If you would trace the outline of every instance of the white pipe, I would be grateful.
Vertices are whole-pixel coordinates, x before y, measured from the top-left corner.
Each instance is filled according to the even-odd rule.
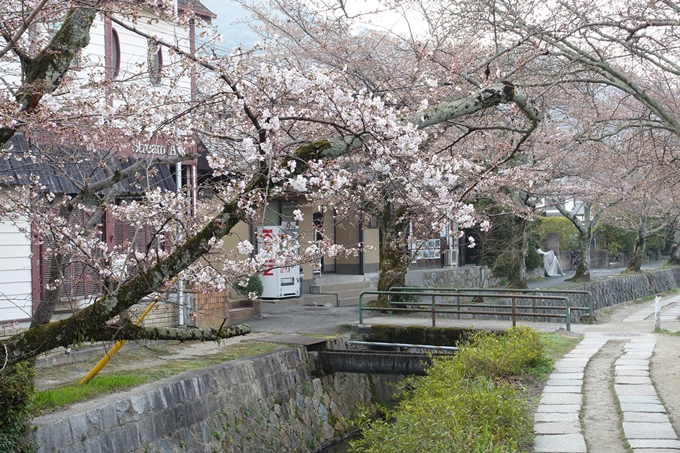
[[[184,300],[183,294],[184,284],[183,280],[179,279],[177,283],[177,293],[178,313],[178,325],[183,327],[184,323]],[[176,182],[178,196],[180,194],[182,186],[182,166],[181,162],[176,162]],[[178,243],[181,241],[181,228],[175,241]]]

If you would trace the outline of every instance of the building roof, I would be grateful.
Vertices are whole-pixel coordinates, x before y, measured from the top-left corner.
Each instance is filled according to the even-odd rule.
[[[33,156],[40,152],[37,148],[31,147],[25,137],[17,134],[7,144],[15,152],[8,158],[0,154],[0,184],[15,186],[28,184],[33,176],[39,176],[41,183],[45,185],[47,191],[57,194],[77,194],[83,181],[88,180],[90,184],[103,180],[108,175],[100,160],[95,159],[76,162],[66,160],[57,164],[53,164],[45,161],[37,162]],[[176,192],[176,184],[168,165],[159,165],[152,167],[154,171],[140,170],[135,177],[130,177],[117,183],[115,187],[119,191],[121,196],[139,195],[149,188],[159,187],[163,190]],[[108,171],[112,172],[125,169],[136,163],[138,159],[134,157],[122,158],[107,159]],[[26,157],[19,157],[22,153],[26,153]],[[91,156],[96,156],[97,152],[92,152]]]
[[[200,0],[178,0],[178,8],[193,11],[196,15],[202,16],[206,18],[213,19],[217,17],[217,15],[211,11],[204,5],[202,4]]]

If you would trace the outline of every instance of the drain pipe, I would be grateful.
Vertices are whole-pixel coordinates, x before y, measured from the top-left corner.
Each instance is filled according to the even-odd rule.
[[[184,316],[184,281],[178,278],[177,287],[178,319],[178,325],[181,326],[185,325]],[[174,36],[175,46],[178,46],[178,33],[177,29],[178,11],[178,0],[173,0]],[[180,161],[176,163],[176,180],[177,194],[180,195],[182,188],[182,163]],[[173,56],[174,66],[175,74],[177,71],[177,57]],[[176,239],[178,243],[182,240],[181,228]]]
[[[178,325],[183,327],[184,323],[184,306],[183,302],[184,296],[184,284],[183,280],[179,279],[177,283],[177,292],[178,314]],[[182,166],[181,162],[176,162],[176,182],[178,196],[180,194],[182,186]],[[176,241],[179,243],[182,239],[181,230],[180,230],[177,237]]]

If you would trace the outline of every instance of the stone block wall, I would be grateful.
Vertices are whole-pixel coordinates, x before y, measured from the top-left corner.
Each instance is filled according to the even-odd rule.
[[[592,294],[594,312],[611,306],[660,293],[680,287],[680,266],[668,269],[659,270],[630,275],[611,277],[607,279],[584,284],[579,286],[569,287],[564,289],[587,291]],[[579,294],[567,294],[568,297],[574,307],[588,307],[588,296]],[[572,311],[572,322],[578,322],[581,317],[588,313],[584,311]],[[555,302],[547,300],[542,300],[540,304],[552,306],[557,305],[563,306],[563,302]],[[564,319],[554,319],[555,322],[564,322]],[[543,293],[547,295],[553,294]]]
[[[156,304],[146,316],[142,322],[142,325],[146,327],[177,327],[178,323],[178,308],[176,303],[166,303],[161,301]],[[148,308],[150,302],[147,302],[133,305],[130,309],[132,319],[135,320]]]
[[[201,370],[189,372],[126,392],[75,405],[65,410],[34,419],[37,429],[30,434],[38,446],[38,453],[162,453],[256,452],[313,452],[329,441],[342,437],[350,428],[347,420],[352,419],[361,406],[373,404],[384,378],[342,373],[312,379],[308,369],[305,352],[300,349],[284,349],[268,354],[229,362]]]

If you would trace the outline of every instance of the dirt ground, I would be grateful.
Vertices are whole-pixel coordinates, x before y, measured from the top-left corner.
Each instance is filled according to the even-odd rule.
[[[137,344],[131,344],[114,356],[102,370],[101,375],[110,374],[122,371],[157,368],[167,366],[169,363],[218,355],[223,353],[233,346],[245,342],[252,342],[270,335],[266,333],[252,333],[247,335],[224,340],[219,343],[213,342],[190,342],[186,343],[166,342],[144,342]],[[36,385],[38,391],[57,387],[67,384],[78,382],[92,369],[103,356],[103,352],[96,358],[87,360],[83,362],[76,362],[58,366],[44,368],[37,370]]]

